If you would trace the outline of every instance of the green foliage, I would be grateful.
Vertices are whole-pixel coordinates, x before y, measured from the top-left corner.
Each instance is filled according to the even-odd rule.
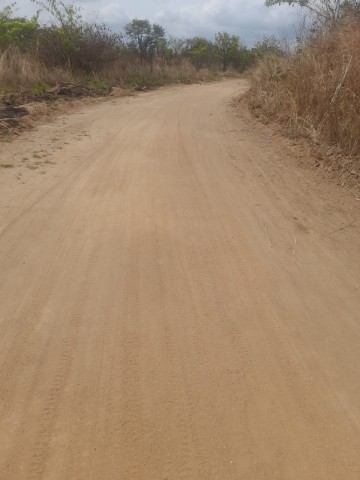
[[[265,36],[262,40],[256,43],[252,51],[257,58],[262,58],[268,55],[277,56],[284,56],[284,50],[282,49],[280,41],[274,36],[268,37]]]
[[[0,88],[0,97],[5,95],[10,94],[14,92],[14,89],[12,87],[8,86],[7,86],[3,88]]]
[[[157,24],[153,24],[152,27],[152,41],[150,45],[150,51],[152,55],[163,55],[163,54],[166,49],[167,45],[167,41],[165,37],[165,29],[161,26]]]
[[[128,45],[140,56],[141,61],[146,61],[152,64],[155,55],[164,54],[166,47],[165,31],[164,28],[157,24],[153,24],[148,20],[134,19],[125,26],[125,33],[129,41]]]
[[[221,32],[223,33],[218,33],[215,37],[214,48],[215,46],[215,51],[220,60],[222,64],[223,71],[226,71],[229,65],[239,54],[241,47],[241,43],[239,37],[235,35],[231,35],[225,32]]]
[[[30,19],[14,17],[14,4],[6,6],[3,10],[0,11],[0,50],[3,51],[10,47],[16,47],[23,50],[29,48],[36,43],[38,27],[38,20],[37,16]]]
[[[48,86],[44,84],[40,83],[38,83],[33,89],[33,93],[35,96],[39,96],[39,97],[45,94],[48,88]]]
[[[145,59],[147,55],[149,46],[152,40],[152,27],[150,21],[146,20],[135,19],[126,25],[124,30],[126,35],[129,39],[129,45],[135,49],[139,54],[142,59]]]
[[[216,68],[212,68],[209,70],[208,77],[207,79],[211,81],[216,81],[218,78],[218,70],[217,72]]]
[[[196,68],[212,67],[216,60],[214,54],[214,46],[211,41],[201,37],[194,37],[186,40],[184,48],[184,54],[191,62]]]
[[[81,9],[73,4],[66,4],[61,0],[31,0],[41,8],[49,13],[54,23],[52,25],[53,41],[59,46],[58,53],[62,58],[63,62],[72,65],[74,56],[79,50],[79,43],[81,39],[82,27],[83,22],[81,13]]]
[[[117,58],[119,49],[122,45],[122,40],[120,35],[110,31],[105,25],[94,22],[88,22],[84,20],[82,10],[74,4],[66,4],[60,0],[32,0],[51,15],[51,24],[39,27],[37,53],[44,64],[49,65],[70,67],[70,69],[90,73],[100,69]]]
[[[257,58],[253,51],[248,49],[245,46],[244,48],[240,49],[237,54],[232,63],[235,69],[241,73],[245,71],[248,68],[252,67],[256,62]]]
[[[97,95],[104,96],[108,95],[110,93],[111,89],[110,85],[106,81],[96,78],[90,78],[87,83],[88,88],[93,92],[97,94]]]

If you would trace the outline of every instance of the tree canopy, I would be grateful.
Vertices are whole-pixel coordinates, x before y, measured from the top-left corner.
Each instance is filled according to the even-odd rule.
[[[131,45],[139,54],[141,59],[152,63],[154,56],[162,52],[165,47],[165,31],[163,27],[157,24],[153,24],[148,20],[134,19],[125,26],[125,33],[129,40]]]
[[[346,16],[355,16],[360,17],[360,0],[265,0],[265,5],[268,6],[278,5],[287,3],[289,5],[293,6],[297,5],[308,10],[314,16],[317,23],[322,26],[330,27]]]
[[[218,56],[222,63],[223,71],[226,71],[229,65],[236,57],[240,49],[241,44],[240,41],[240,37],[224,32],[219,32],[215,37],[214,45]]]

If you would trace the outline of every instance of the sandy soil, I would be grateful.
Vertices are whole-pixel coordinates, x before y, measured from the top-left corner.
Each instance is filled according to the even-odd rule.
[[[299,167],[290,145],[266,128],[253,123],[242,110],[231,105],[232,98],[247,87],[244,80],[174,88],[85,107],[0,147],[0,478],[6,480],[227,480],[360,480],[360,204],[349,192],[325,183],[311,170]]]

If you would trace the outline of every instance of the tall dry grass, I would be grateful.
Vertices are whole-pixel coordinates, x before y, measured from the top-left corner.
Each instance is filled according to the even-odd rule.
[[[270,57],[264,58],[252,77],[252,86],[248,97],[250,108],[259,116],[282,124],[287,133],[293,136],[307,136],[317,143],[335,146],[349,156],[360,156],[360,22],[346,21],[329,32],[321,34],[307,42],[298,53],[284,57]]]
[[[216,79],[217,73],[208,68],[196,69],[185,57],[175,65],[169,65],[162,61],[155,61],[152,69],[148,63],[142,63],[138,60],[120,56],[97,73],[87,74],[83,72],[74,73],[71,69],[60,67],[49,67],[40,62],[36,56],[29,53],[20,52],[17,48],[10,48],[0,54],[0,93],[24,90],[37,94],[44,93],[48,87],[64,82],[88,85],[97,89],[103,85],[105,90],[112,86],[135,87],[154,87],[177,83],[189,83]]]
[[[168,84],[185,83],[192,83],[198,81],[207,81],[217,78],[217,72],[208,68],[196,69],[187,58],[181,58],[176,64],[168,64],[160,59],[156,60],[152,67],[146,63],[142,63],[138,60],[129,61],[129,59],[120,59],[107,66],[101,73],[102,78],[113,84],[132,87],[137,86],[156,87]]]
[[[70,71],[60,68],[48,68],[44,65],[33,55],[21,52],[16,48],[10,48],[0,53],[0,91],[5,91],[32,90],[39,88],[43,85],[52,86],[61,82],[70,82],[74,81],[74,76]]]

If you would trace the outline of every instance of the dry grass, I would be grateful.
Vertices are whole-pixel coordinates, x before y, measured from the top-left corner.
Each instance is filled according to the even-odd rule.
[[[177,83],[192,83],[198,81],[215,79],[217,74],[209,69],[198,70],[185,58],[175,65],[169,65],[160,60],[156,61],[151,69],[150,65],[134,61],[130,62],[125,59],[114,62],[101,72],[100,77],[113,85],[118,85],[130,87],[141,86],[150,87],[154,87]]]
[[[19,52],[16,48],[12,48],[0,53],[0,91],[17,91],[22,89],[31,90],[39,88],[43,85],[51,86],[61,82],[69,82],[74,81],[74,76],[68,71],[61,69],[50,69],[41,64],[37,59],[30,55]]]
[[[198,81],[206,81],[216,79],[217,73],[208,69],[198,70],[185,58],[175,65],[169,65],[157,60],[151,70],[150,65],[120,57],[94,76],[82,74],[75,75],[69,70],[62,68],[48,68],[31,55],[22,53],[13,47],[0,54],[0,93],[13,92],[24,90],[40,95],[45,92],[46,88],[61,83],[87,84],[93,89],[108,91],[108,86],[122,86],[131,88],[138,86],[155,87],[175,83],[190,83]]]
[[[268,57],[264,59],[252,76],[252,87],[248,97],[250,109],[260,117],[277,122],[284,126],[286,133],[292,136],[306,136],[316,144],[330,146],[352,158],[358,168],[359,164],[360,148],[360,22],[347,22],[330,33],[320,35],[306,45],[296,54],[281,58]]]

